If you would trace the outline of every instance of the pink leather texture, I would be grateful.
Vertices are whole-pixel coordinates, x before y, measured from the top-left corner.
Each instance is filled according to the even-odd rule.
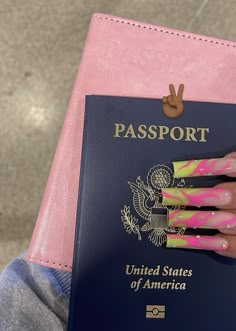
[[[185,85],[184,100],[206,101],[224,103],[236,103],[236,43],[175,30],[103,14],[95,13],[92,18],[79,70],[51,169],[26,260],[58,269],[71,271],[73,253],[77,198],[80,167],[85,95],[93,94],[133,96],[160,98],[169,93],[168,87],[171,82],[178,88],[180,82]]]

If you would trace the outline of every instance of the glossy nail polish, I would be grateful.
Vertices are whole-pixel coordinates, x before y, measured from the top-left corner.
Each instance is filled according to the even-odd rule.
[[[204,250],[219,251],[226,250],[228,247],[228,241],[223,238],[216,236],[202,236],[196,235],[198,236],[183,235],[171,234],[167,234],[167,242],[166,247],[171,248],[178,248],[195,249]]]
[[[236,159],[226,158],[219,158],[217,159],[209,159],[197,160],[181,161],[177,161],[173,162],[174,172],[174,177],[178,178],[181,177],[210,176],[225,175],[236,173]]]
[[[232,199],[232,193],[222,188],[166,188],[162,190],[163,204],[168,206],[169,205],[178,205],[201,206],[213,206],[217,207],[224,206],[230,203]]]
[[[236,215],[232,213],[225,211],[201,211],[179,210],[169,210],[168,222],[168,226],[171,227],[197,228],[216,229],[231,229],[236,227]]]

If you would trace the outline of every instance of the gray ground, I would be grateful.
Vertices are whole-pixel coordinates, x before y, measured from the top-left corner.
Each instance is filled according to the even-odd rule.
[[[0,7],[0,270],[10,260],[28,247],[57,142],[69,100],[85,39],[90,19],[92,13],[96,11],[144,21],[156,24],[232,40],[236,39],[235,19],[236,15],[236,0],[207,0],[103,0],[1,0]]]

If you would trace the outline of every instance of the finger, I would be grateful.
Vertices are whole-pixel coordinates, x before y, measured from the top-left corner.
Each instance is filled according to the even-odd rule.
[[[167,98],[168,103],[171,104],[169,103],[173,102],[173,98],[172,95],[168,95]]]
[[[224,158],[236,160],[236,152],[231,152],[233,153],[230,153],[224,156],[226,157]],[[234,173],[233,171],[232,174],[228,174],[228,176],[236,177],[236,168]]]
[[[170,206],[211,206],[230,209],[235,209],[236,201],[236,185],[233,183],[228,183],[223,186],[217,186],[213,188],[167,188],[162,189],[162,201],[163,205]]]
[[[202,211],[197,210],[193,211],[189,210],[169,210],[168,215],[168,226],[171,227],[195,228],[212,229],[219,229],[222,233],[231,234],[236,234],[236,210],[226,211]]]
[[[231,226],[231,228],[225,229],[218,229],[222,234],[231,235],[236,235],[236,227],[235,226]]]
[[[183,161],[174,161],[173,163],[174,173],[174,177],[177,178],[187,177],[210,176],[227,175],[232,177],[236,175],[236,153],[235,156],[212,159],[193,160]]]
[[[184,85],[182,84],[181,83],[178,89],[177,99],[180,101],[182,101],[183,93],[184,89]]]
[[[179,103],[178,101],[170,101],[168,102],[171,107],[176,108],[177,108],[177,107]]]
[[[224,202],[226,203],[222,203],[220,207],[222,209],[236,210],[236,182],[226,182],[228,183],[224,183],[216,185],[213,189],[218,190],[223,190],[226,192],[228,192],[228,199],[225,199]],[[219,205],[221,203],[218,203],[218,206],[216,205],[214,206],[218,207]]]
[[[226,155],[225,154],[225,158],[236,158],[236,152],[232,152]]]
[[[167,234],[167,240],[166,247],[169,248],[180,248],[193,249],[208,250],[215,251],[219,252],[227,250],[229,245],[227,240],[223,237],[219,236],[204,236],[196,235],[198,236],[185,235],[171,234]]]
[[[170,93],[174,100],[175,99],[177,98],[174,86],[175,85],[171,84],[169,86]]]
[[[216,249],[215,251],[220,255],[233,258],[236,258],[236,236],[232,235],[228,235],[224,234],[225,235],[220,234],[213,237],[217,237],[221,239],[221,240],[225,240],[228,244],[226,249],[224,250],[220,250]]]
[[[167,102],[167,97],[165,95],[162,99],[162,101],[165,105]]]

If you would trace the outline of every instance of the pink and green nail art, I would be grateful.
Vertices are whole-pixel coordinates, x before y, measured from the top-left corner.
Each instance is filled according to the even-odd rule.
[[[171,227],[197,228],[216,229],[230,229],[236,227],[236,216],[230,212],[224,211],[199,211],[177,210],[169,210],[168,225]]]
[[[198,249],[215,251],[219,251],[226,250],[228,247],[228,241],[223,238],[215,236],[202,236],[196,235],[198,236],[185,235],[171,234],[167,234],[167,242],[166,247],[171,248],[179,248],[194,249]]]
[[[173,162],[174,172],[174,177],[177,178],[184,177],[207,176],[226,175],[236,173],[236,159],[224,158],[219,158],[217,159],[209,159],[197,160],[181,161],[177,161]]]
[[[169,206],[167,205],[171,205],[175,206],[180,205],[187,206],[185,205],[194,206],[222,206],[226,205],[230,202],[232,198],[231,193],[226,190],[222,188],[166,188],[162,190],[163,204]]]

